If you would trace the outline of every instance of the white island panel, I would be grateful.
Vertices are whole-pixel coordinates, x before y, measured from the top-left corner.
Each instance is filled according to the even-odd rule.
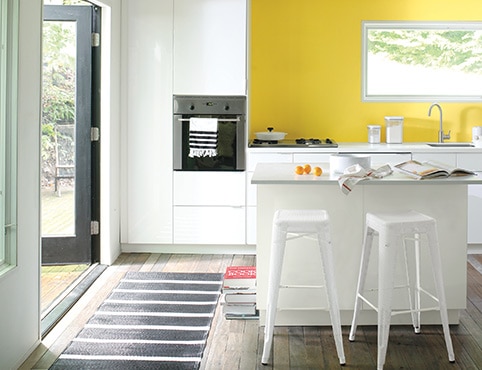
[[[328,211],[331,223],[337,287],[343,325],[350,325],[351,321],[362,245],[365,212],[376,212],[414,209],[433,217],[437,220],[439,228],[439,238],[445,282],[450,323],[458,323],[458,312],[466,305],[467,185],[482,183],[478,176],[418,181],[397,173],[380,180],[370,180],[358,183],[349,195],[342,194],[337,181],[339,175],[329,174],[329,164],[318,164],[325,170],[321,177],[294,174],[294,164],[276,166],[259,164],[251,181],[258,186],[257,219],[258,307],[261,311],[261,323],[264,323],[264,312],[266,304],[272,220],[276,209],[309,209],[320,208]],[[306,308],[324,306],[324,293],[318,295],[311,290],[282,292],[280,296],[280,311],[277,317],[277,325],[327,325],[331,322],[326,311],[318,309],[307,312]],[[295,283],[318,284],[321,277],[319,269],[319,254],[316,247],[305,242],[289,241],[282,278]],[[424,253],[422,275],[428,289],[432,291],[433,285],[428,258]],[[376,315],[373,310],[362,310],[361,323],[376,324]],[[423,323],[439,323],[440,319],[437,311],[422,314]],[[367,286],[375,286],[376,269],[373,265],[368,276]],[[410,317],[403,315],[393,317],[392,323],[410,323]],[[401,308],[407,307],[403,299],[396,299],[394,307]]]

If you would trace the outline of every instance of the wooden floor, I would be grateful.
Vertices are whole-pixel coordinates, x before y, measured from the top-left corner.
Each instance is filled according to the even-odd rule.
[[[339,366],[330,327],[276,327],[272,358],[267,366],[259,365],[264,334],[257,321],[225,320],[218,307],[212,326],[201,369],[219,370],[252,369],[376,369],[376,326],[359,326],[355,343],[347,340],[349,327],[343,327],[343,339],[347,364],[343,367]],[[482,369],[482,255],[471,256],[468,265],[468,274],[467,309],[461,312],[460,324],[450,326],[456,359],[454,364],[449,363],[440,326],[422,326],[422,334],[416,335],[409,326],[395,326],[391,328],[385,369]],[[47,369],[82,327],[118,282],[126,271],[217,272],[223,272],[227,266],[255,264],[255,256],[229,255],[175,255],[153,254],[122,254],[116,263],[108,268],[64,318],[48,335],[20,369]]]
[[[42,266],[41,271],[41,312],[44,313],[52,304],[57,299],[81,276],[89,267],[86,263],[81,265],[56,265]]]

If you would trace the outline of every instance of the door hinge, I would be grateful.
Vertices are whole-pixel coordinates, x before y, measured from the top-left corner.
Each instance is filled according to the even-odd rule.
[[[99,47],[100,45],[100,34],[98,33],[92,33],[91,39],[91,43],[92,47]]]
[[[92,142],[96,142],[100,140],[100,131],[98,127],[91,127],[91,140]]]
[[[99,235],[100,231],[100,226],[99,221],[91,221],[91,235]]]

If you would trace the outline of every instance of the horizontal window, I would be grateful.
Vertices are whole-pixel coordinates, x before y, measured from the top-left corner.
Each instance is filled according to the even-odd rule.
[[[377,22],[365,21],[362,25],[362,101],[456,101],[460,102],[475,101],[482,101],[482,22],[390,22]]]

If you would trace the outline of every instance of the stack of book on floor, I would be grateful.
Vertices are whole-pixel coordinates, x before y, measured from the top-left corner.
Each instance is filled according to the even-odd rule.
[[[258,318],[258,311],[256,308],[256,266],[231,266],[226,269],[223,284],[223,298],[222,303],[223,313],[226,319],[254,319]]]

